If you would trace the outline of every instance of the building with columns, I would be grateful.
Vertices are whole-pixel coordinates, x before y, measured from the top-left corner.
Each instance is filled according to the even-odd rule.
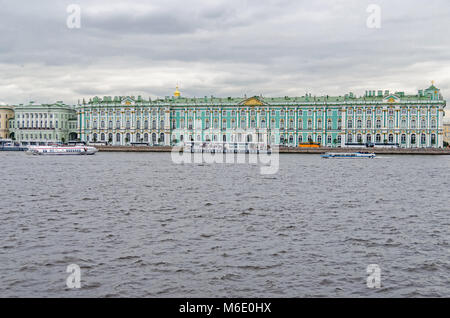
[[[73,106],[67,105],[60,101],[53,104],[38,104],[31,102],[25,105],[21,104],[14,107],[15,114],[13,118],[9,120],[10,134],[11,138],[19,142],[23,145],[39,145],[57,142],[66,142],[77,139],[77,123],[76,112]]]
[[[296,146],[300,143],[313,142],[332,147],[369,143],[382,144],[396,144],[405,148],[428,147],[443,147],[443,120],[445,103],[439,89],[433,85],[424,90],[420,90],[417,95],[407,95],[403,92],[375,91],[366,91],[365,96],[357,97],[352,93],[341,96],[313,96],[309,94],[299,97],[266,97],[258,96],[237,98],[233,97],[213,97],[195,98],[183,97],[177,88],[173,96],[154,100],[131,96],[95,97],[78,105],[77,112],[80,139],[89,142],[98,141],[118,145],[142,142],[152,145],[174,145],[184,141],[219,142],[262,142],[273,145]]]
[[[0,105],[0,139],[9,139],[10,135],[9,130],[9,120],[14,117],[14,112],[13,107]]]

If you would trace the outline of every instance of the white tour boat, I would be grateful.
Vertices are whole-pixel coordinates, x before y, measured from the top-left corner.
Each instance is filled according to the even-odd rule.
[[[334,158],[338,159],[343,158],[341,159],[350,158],[367,158],[371,159],[376,157],[375,153],[355,152],[357,153],[324,153],[326,154],[322,155],[322,158]]]
[[[93,155],[98,151],[95,147],[85,146],[30,146],[27,152],[28,154],[39,155]]]

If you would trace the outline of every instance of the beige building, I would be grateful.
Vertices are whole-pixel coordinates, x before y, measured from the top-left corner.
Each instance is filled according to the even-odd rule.
[[[9,125],[8,121],[13,118],[14,118],[14,112],[12,107],[0,105],[0,139],[8,139],[9,137]]]
[[[444,142],[448,142],[446,143],[450,144],[450,122],[445,122],[443,126]]]

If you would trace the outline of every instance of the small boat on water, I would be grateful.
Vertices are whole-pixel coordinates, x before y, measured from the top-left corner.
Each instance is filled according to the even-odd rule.
[[[27,154],[38,155],[93,155],[98,151],[95,147],[85,146],[30,146],[27,151]]]
[[[22,146],[20,146],[20,144],[8,139],[3,139],[5,140],[0,140],[0,151],[25,151],[29,148]]]
[[[357,152],[353,153],[326,153],[320,157],[328,159],[334,158],[337,159],[344,159],[351,158],[349,159],[356,158],[367,158],[371,159],[376,157],[375,153],[361,152]]]

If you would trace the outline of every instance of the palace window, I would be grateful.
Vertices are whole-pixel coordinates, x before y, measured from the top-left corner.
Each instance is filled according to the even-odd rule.
[[[317,137],[317,140],[320,144],[322,141],[322,135],[319,134]]]
[[[407,108],[402,108],[401,113],[402,115],[406,115],[407,113]]]
[[[131,125],[129,119],[126,123],[126,129],[130,129]]]
[[[389,120],[388,122],[388,126],[391,130],[394,126],[394,121],[393,120]]]
[[[353,127],[353,120],[349,119],[351,120],[348,120],[348,127],[346,128],[352,129]]]
[[[363,135],[359,134],[357,136],[357,141],[358,143],[362,143],[362,136]]]
[[[394,111],[391,107],[388,111],[389,116],[393,116],[394,115]]]
[[[402,128],[406,128],[406,121],[407,120],[403,119],[401,121],[401,126]]]
[[[176,129],[176,121],[174,118],[172,121],[172,129]]]
[[[417,135],[413,134],[411,136],[411,144],[416,144],[416,136]]]
[[[280,129],[285,129],[285,124],[283,119],[281,119],[280,124]]]
[[[307,138],[308,142],[312,142],[313,140],[311,134],[310,136],[309,134]]]
[[[231,120],[231,123],[232,129],[236,129],[237,127],[236,126],[236,122],[234,118]]]
[[[301,130],[303,129],[303,123],[302,119],[299,119],[298,124],[298,129]]]
[[[327,129],[330,130],[332,129],[332,120],[330,119],[328,119],[327,124]]]
[[[312,116],[312,111],[310,108],[308,111],[308,116]]]
[[[422,128],[426,128],[426,121],[427,120],[423,119],[421,121],[420,127]]]
[[[414,129],[416,128],[416,120],[414,119],[412,120],[411,121],[411,128]]]
[[[357,111],[357,115],[362,115],[362,109],[358,108]]]
[[[401,143],[404,144],[406,143],[406,134],[402,134],[401,137]]]
[[[318,125],[317,129],[322,129],[322,121],[320,118],[317,123]]]
[[[366,113],[368,114],[366,115],[371,115],[372,114],[372,110],[370,109],[371,108],[367,109]]]
[[[431,136],[431,144],[434,144],[432,145],[436,144],[436,136],[437,135],[433,134]]]
[[[337,140],[338,143],[340,144],[342,142],[342,138],[341,135],[338,135]]]
[[[332,143],[332,139],[331,135],[328,135],[327,139],[327,143],[330,144]]]
[[[426,143],[426,135],[425,134],[421,134],[421,143],[424,144]]]
[[[164,129],[164,120],[161,120],[160,123],[160,129]]]
[[[350,134],[348,134],[347,139],[347,143],[352,143],[353,140],[353,136]]]
[[[218,120],[216,119],[214,119],[213,123],[213,127],[214,129],[218,129]]]
[[[357,122],[357,128],[362,128],[362,120],[358,119]]]
[[[261,121],[261,128],[264,128],[262,129],[266,128],[266,122],[263,118]]]
[[[372,128],[372,121],[371,120],[367,120],[367,124],[366,122],[367,126],[367,128],[370,128],[368,129]]]
[[[117,120],[116,123],[116,129],[120,129],[120,120]]]
[[[436,121],[434,118],[431,122],[431,127],[432,129],[436,129],[437,127]]]
[[[298,142],[301,143],[302,143],[302,139],[303,141],[302,136],[303,135],[299,135],[298,138]]]
[[[372,138],[371,134],[367,134],[366,138],[366,142],[369,143],[371,143],[372,139]]]
[[[354,109],[350,108],[348,110],[348,115],[352,115],[353,114],[353,110]]]
[[[180,121],[180,128],[183,129],[185,128],[185,125],[184,118],[181,118]]]
[[[393,134],[389,134],[388,139],[389,143],[393,143],[394,142],[394,138]]]
[[[289,129],[294,129],[294,120],[292,119],[290,119],[289,124]]]
[[[303,111],[301,110],[298,111],[298,116],[303,116]]]
[[[307,125],[307,129],[309,130],[312,130],[312,122],[309,118]]]
[[[254,118],[252,118],[251,121],[251,128],[256,128],[256,122]]]
[[[376,134],[376,143],[381,143],[381,135],[380,134]]]
[[[381,120],[377,119],[376,122],[376,127],[377,129],[381,128]]]
[[[241,119],[241,123],[240,127],[241,126],[240,128],[242,129],[246,129],[246,119],[247,118],[243,117]]]
[[[338,119],[338,130],[341,130],[342,128],[342,120],[340,119]]]

